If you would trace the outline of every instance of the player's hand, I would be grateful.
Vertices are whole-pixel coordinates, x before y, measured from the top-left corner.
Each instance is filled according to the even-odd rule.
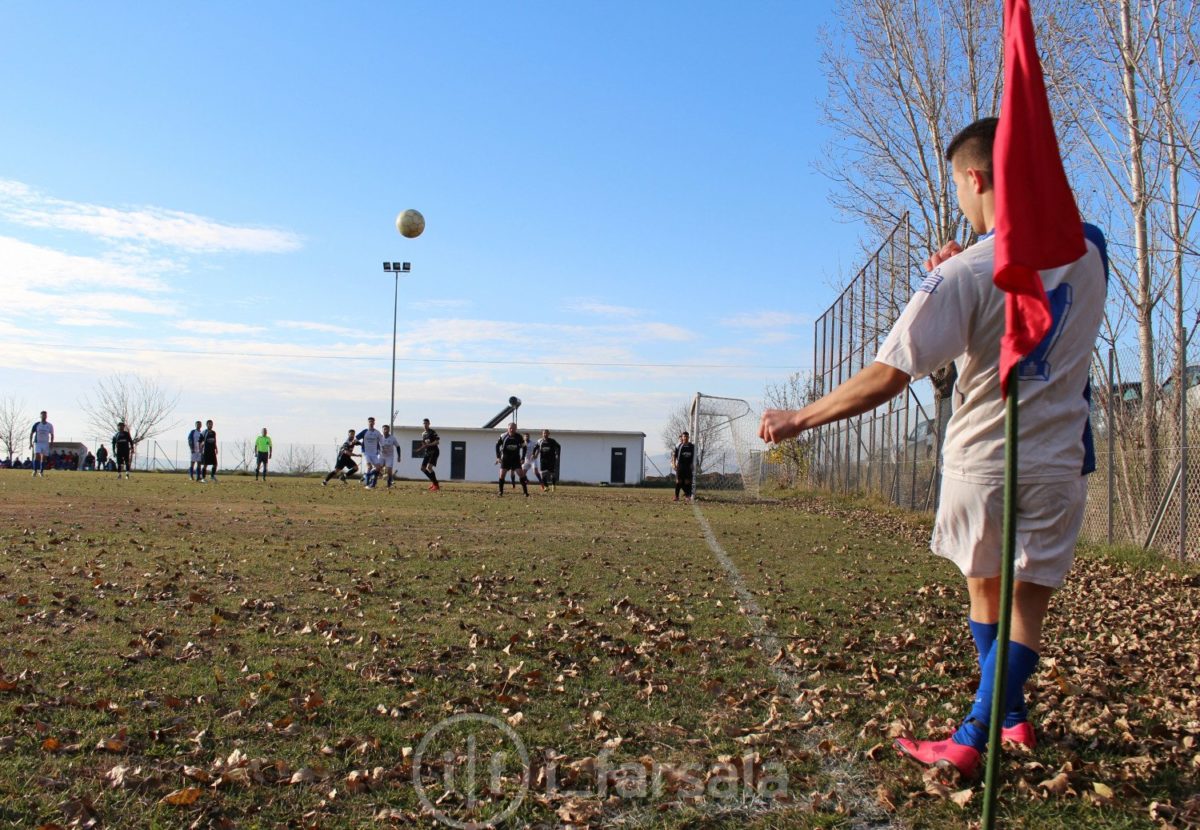
[[[927,271],[932,271],[939,265],[954,256],[962,252],[964,250],[957,241],[952,240],[944,245],[939,250],[935,252],[924,262],[924,266]]]
[[[798,411],[770,409],[765,411],[760,421],[759,436],[762,440],[768,443],[777,443],[800,434],[803,430],[798,419]]]

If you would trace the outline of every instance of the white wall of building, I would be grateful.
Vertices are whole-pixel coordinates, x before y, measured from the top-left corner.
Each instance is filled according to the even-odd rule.
[[[645,434],[640,432],[611,432],[576,430],[551,430],[551,437],[558,441],[562,448],[559,480],[566,482],[621,484],[632,485],[641,483],[644,477],[643,460]],[[495,462],[495,444],[505,430],[491,429],[442,427],[433,424],[440,437],[440,453],[436,470],[439,480],[456,480],[452,475],[453,445],[461,441],[465,449],[465,464],[461,480],[479,482],[495,482],[500,471]],[[395,466],[398,475],[408,478],[423,478],[420,468],[423,459],[412,455],[413,442],[419,440],[423,427],[397,425],[395,431],[402,450]],[[617,458],[623,458],[623,482],[613,479],[614,451],[618,451]],[[540,429],[529,431],[533,442],[540,438]]]

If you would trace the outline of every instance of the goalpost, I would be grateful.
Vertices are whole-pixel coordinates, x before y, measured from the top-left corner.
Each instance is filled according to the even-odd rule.
[[[698,393],[694,396],[690,412],[691,436],[696,448],[696,462],[694,491],[698,497],[702,490],[707,498],[722,493],[733,498],[759,499],[763,470],[763,457],[766,447],[757,435],[761,415],[745,400]]]

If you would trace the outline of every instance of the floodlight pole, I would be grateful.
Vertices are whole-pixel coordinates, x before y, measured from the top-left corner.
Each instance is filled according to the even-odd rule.
[[[398,313],[398,282],[400,273],[410,273],[412,264],[408,262],[383,262],[383,270],[393,274],[395,278],[394,284],[393,334],[391,372],[391,392],[389,410],[389,432],[394,435],[396,354]]]

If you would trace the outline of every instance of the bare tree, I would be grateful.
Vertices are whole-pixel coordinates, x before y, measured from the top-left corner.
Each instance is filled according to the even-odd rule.
[[[864,0],[841,0],[837,7],[838,27],[822,31],[822,64],[828,87],[822,114],[837,135],[824,149],[824,161],[817,167],[837,185],[832,202],[848,216],[865,222],[874,238],[886,233],[910,212],[915,250],[933,250],[954,237],[966,242],[969,231],[959,217],[942,151],[952,136],[968,122],[997,112],[1001,81],[1001,44],[995,4],[989,0]]]
[[[1136,329],[1144,406],[1140,414],[1140,444],[1148,450],[1157,446],[1158,412],[1159,347],[1155,329],[1174,330],[1176,373],[1183,371],[1184,306],[1196,296],[1186,277],[1188,259],[1196,255],[1193,227],[1197,209],[1197,174],[1196,43],[1200,18],[1191,0],[1055,0],[1047,19],[1055,34],[1045,62],[1050,91],[1063,118],[1070,121],[1080,145],[1072,161],[1089,175],[1079,190],[1084,211],[1102,219],[1110,238],[1130,241],[1109,246],[1113,277],[1109,317],[1129,318]],[[1159,454],[1151,451],[1146,454],[1147,481],[1159,482]],[[1110,332],[1114,341],[1122,336],[1119,326]]]
[[[837,27],[822,31],[822,64],[828,87],[822,114],[837,136],[825,147],[823,162],[817,167],[836,184],[832,203],[848,216],[863,221],[875,239],[890,231],[908,213],[911,251],[934,251],[952,238],[968,244],[973,232],[959,216],[942,152],[953,135],[967,123],[997,112],[1002,82],[1002,43],[998,10],[992,0],[864,0],[841,0],[837,7]],[[956,376],[953,363],[931,375],[939,410],[949,398]],[[914,269],[924,256],[906,265]]]
[[[280,467],[280,471],[298,475],[306,475],[318,469],[321,462],[316,446],[311,445],[305,445],[291,444],[284,455]]]
[[[0,444],[3,444],[7,459],[10,463],[23,446],[27,445],[30,429],[34,419],[26,410],[24,402],[11,397],[2,397],[0,401]]]
[[[252,453],[253,441],[246,439],[240,439],[232,443],[233,451],[224,453],[224,462],[226,469],[233,470],[243,469],[248,470],[249,461],[254,457]],[[236,464],[233,459],[237,459]]]
[[[101,381],[91,395],[84,397],[81,406],[97,434],[103,436],[111,434],[119,422],[124,422],[136,445],[175,426],[176,422],[168,422],[178,402],[178,393],[166,390],[154,380],[137,375],[115,374]]]
[[[699,424],[691,424],[691,405],[684,404],[671,412],[661,434],[664,445],[672,449],[677,445],[680,434],[685,431],[690,432],[690,437],[697,450],[695,465],[695,473],[698,478],[706,470],[705,457],[712,457],[714,453],[729,450],[729,431],[721,428],[727,423],[724,419],[711,416],[701,416]]]
[[[781,468],[781,485],[793,486],[807,477],[812,453],[813,432],[807,431],[800,436],[780,442],[771,450],[768,460]],[[794,372],[783,383],[767,385],[764,391],[764,408],[792,410],[800,409],[820,397],[814,376]]]

